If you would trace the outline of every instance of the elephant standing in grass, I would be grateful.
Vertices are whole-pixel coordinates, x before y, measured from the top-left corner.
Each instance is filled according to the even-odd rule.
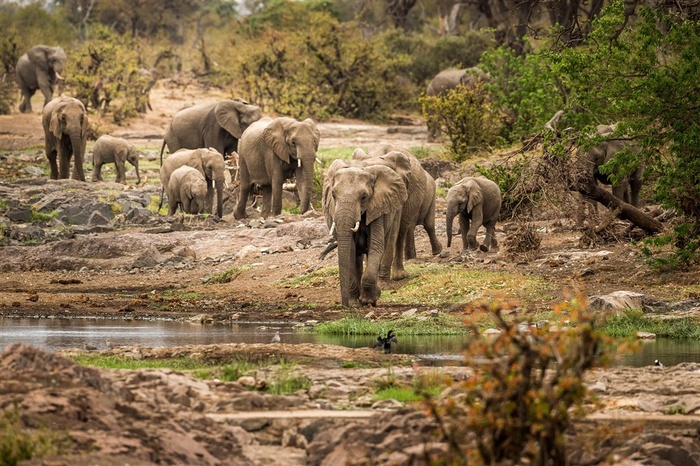
[[[447,247],[451,247],[453,219],[459,214],[460,231],[462,236],[463,250],[479,248],[483,252],[488,251],[490,247],[497,248],[498,244],[495,235],[495,227],[499,217],[501,205],[501,193],[497,183],[483,177],[472,178],[468,177],[461,180],[448,190],[446,201],[447,207],[446,218],[447,240]],[[479,245],[476,238],[477,232],[482,225],[486,228],[486,235],[483,244]]]
[[[84,156],[86,148],[89,126],[86,109],[80,101],[72,97],[62,96],[49,102],[44,108],[42,114],[42,124],[45,135],[45,148],[50,167],[50,179],[65,179],[69,177],[71,159],[74,155],[74,164],[72,174],[73,179],[85,181],[85,176],[83,166]]]
[[[375,305],[382,291],[378,285],[379,270],[386,257],[393,258],[401,217],[401,209],[408,196],[403,179],[392,169],[384,165],[352,166],[341,160],[336,160],[330,166],[324,179],[323,188],[323,212],[331,233],[337,241],[342,306],[355,307],[368,304]],[[366,268],[363,273],[363,258],[366,254]]]
[[[281,117],[274,119],[263,119],[251,124],[241,137],[239,148],[239,167],[240,185],[239,198],[234,214],[236,220],[246,217],[246,206],[249,195],[255,184],[260,185],[263,195],[262,217],[266,218],[270,215],[280,215],[282,207],[282,187],[286,179],[294,177],[296,181],[296,187],[300,202],[300,212],[304,213],[309,209],[313,187],[314,165],[320,140],[320,133],[315,123],[310,119],[299,121],[293,118]]]
[[[223,202],[223,192],[225,181],[225,171],[226,167],[222,154],[215,150],[211,149],[182,149],[170,155],[164,160],[160,170],[160,175],[163,192],[169,184],[173,172],[182,166],[189,166],[198,170],[205,178],[207,187],[206,202],[203,211],[200,206],[200,213],[212,213],[214,189],[216,190],[217,200],[217,217],[222,218]],[[161,202],[159,206],[159,211],[162,204],[162,193],[161,195]]]
[[[388,166],[402,177],[408,196],[406,202],[401,206],[395,206],[401,209],[401,218],[391,273],[391,277],[396,280],[406,278],[408,274],[405,270],[403,260],[416,258],[414,232],[416,225],[423,225],[429,238],[433,255],[440,254],[442,247],[435,233],[435,182],[431,175],[424,170],[416,157],[408,151],[398,146],[384,144],[372,148],[367,152],[357,148],[353,154],[353,161],[360,161],[364,164],[378,164]],[[389,268],[385,264],[380,272],[380,277],[388,280],[390,273]]]
[[[223,155],[227,156],[238,149],[238,144],[242,134],[248,126],[262,117],[260,108],[242,99],[224,100],[217,102],[197,105],[179,110],[174,116],[166,131],[160,154],[161,165],[165,146],[173,153],[180,149],[213,148]]]
[[[64,50],[60,47],[54,47],[43,45],[38,45],[33,47],[26,53],[19,58],[16,67],[16,78],[23,98],[19,108],[22,113],[32,112],[31,97],[40,89],[45,98],[44,107],[52,98],[55,85],[65,80],[59,73],[63,72],[67,58]]]
[[[207,192],[207,183],[204,175],[194,168],[189,166],[184,165],[175,170],[171,175],[166,191],[168,197],[169,215],[174,215],[179,204],[184,212],[190,214],[196,214],[205,212]]]
[[[126,174],[125,164],[127,161],[134,166],[136,171],[137,183],[140,183],[139,164],[139,151],[135,146],[124,139],[107,135],[103,135],[98,138],[93,147],[93,169],[92,182],[102,181],[101,170],[103,164],[108,163],[114,163],[116,171],[116,182],[126,184]]]

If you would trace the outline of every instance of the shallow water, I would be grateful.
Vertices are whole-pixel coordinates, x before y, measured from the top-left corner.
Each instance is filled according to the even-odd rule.
[[[13,343],[21,342],[52,351],[63,349],[83,348],[84,344],[107,350],[107,339],[115,346],[141,345],[146,346],[178,346],[194,344],[241,343],[269,343],[275,332],[279,331],[283,343],[320,343],[340,345],[354,348],[371,346],[377,338],[372,336],[320,335],[284,325],[259,323],[241,323],[226,325],[207,325],[173,321],[153,320],[110,320],[89,318],[65,319],[0,318],[0,350]],[[425,365],[459,365],[465,340],[463,336],[399,336],[397,344],[392,345],[392,353],[412,354]],[[657,339],[643,342],[634,353],[618,357],[617,364],[639,367],[653,364],[657,358],[667,366],[685,362],[700,362],[700,342]]]

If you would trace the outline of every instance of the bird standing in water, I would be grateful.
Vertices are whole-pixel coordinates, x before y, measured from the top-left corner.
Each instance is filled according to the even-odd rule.
[[[273,337],[272,336],[271,343],[277,343],[281,342],[281,338],[278,330]]]
[[[381,346],[385,354],[389,354],[391,351],[391,343],[399,343],[393,330],[389,330],[387,334],[386,338],[383,338],[380,334],[377,338],[377,340],[372,347],[375,348]]]

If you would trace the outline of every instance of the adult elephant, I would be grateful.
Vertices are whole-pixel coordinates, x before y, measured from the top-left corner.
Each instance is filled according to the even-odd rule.
[[[140,183],[139,164],[139,151],[133,144],[122,138],[114,137],[110,135],[103,135],[98,138],[93,147],[93,167],[92,182],[102,181],[101,170],[102,166],[106,163],[114,163],[116,170],[116,182],[126,184],[126,167],[125,165],[127,161],[136,168],[137,183]]]
[[[338,251],[338,258],[342,305],[348,307],[356,307],[367,304],[375,305],[381,294],[381,290],[378,284],[379,270],[385,257],[393,257],[397,237],[401,219],[401,209],[396,207],[404,204],[408,196],[403,179],[392,169],[384,165],[350,166],[342,160],[336,160],[330,166],[324,179],[323,188],[323,212],[331,233],[336,238]],[[363,255],[366,255],[366,267],[363,274]]]
[[[282,186],[286,179],[295,177],[297,190],[300,201],[300,210],[302,214],[309,209],[313,185],[314,165],[320,140],[320,132],[312,119],[301,121],[286,116],[273,119],[263,119],[251,124],[241,137],[239,149],[239,173],[240,181],[239,198],[234,214],[236,220],[246,217],[246,206],[248,197],[254,185],[259,185],[263,194],[262,216],[280,215],[282,206]]]
[[[205,178],[200,171],[190,166],[184,165],[175,170],[171,175],[166,189],[166,193],[168,198],[169,215],[174,215],[179,205],[186,214],[196,214],[205,212],[207,191],[207,183]]]
[[[179,110],[174,116],[166,131],[160,154],[161,164],[165,145],[172,154],[179,149],[213,148],[226,157],[237,150],[239,138],[248,126],[262,117],[260,108],[242,99],[237,98],[232,100],[224,100],[217,102],[197,105]]]
[[[78,180],[85,181],[85,176],[83,166],[89,128],[87,113],[83,104],[77,99],[66,96],[62,96],[50,101],[44,108],[42,114],[42,123],[45,135],[45,148],[50,167],[50,179],[65,179],[69,177],[71,157],[75,159],[71,178]]]
[[[447,210],[446,215],[447,247],[451,247],[453,220],[459,213],[460,232],[462,236],[463,250],[478,248],[485,253],[491,247],[499,247],[495,235],[495,227],[499,217],[501,204],[501,191],[496,183],[484,177],[468,177],[461,180],[449,189],[446,198]],[[479,229],[483,225],[486,229],[486,235],[483,244],[479,245],[476,236]]]
[[[183,166],[189,166],[198,170],[205,178],[207,186],[207,192],[205,209],[206,213],[211,213],[213,205],[213,198],[214,190],[216,190],[217,200],[217,217],[222,218],[223,202],[223,193],[225,181],[225,172],[226,166],[222,154],[213,149],[181,149],[169,155],[164,161],[160,169],[160,176],[162,186],[160,208],[163,200],[162,195],[163,191],[169,186],[170,179],[174,171]],[[204,213],[201,209],[199,213]]]
[[[414,232],[417,225],[423,225],[429,237],[433,256],[441,252],[442,247],[435,233],[435,182],[431,175],[425,171],[417,158],[407,150],[395,145],[383,144],[371,148],[366,152],[361,149],[354,150],[353,160],[362,162],[366,164],[376,164],[385,165],[389,167],[401,176],[408,194],[408,198],[402,206],[395,206],[401,209],[401,220],[391,269],[391,277],[397,281],[408,276],[403,263],[404,258],[411,259],[416,257]],[[389,279],[389,270],[386,264],[380,272],[380,278]]]
[[[606,174],[600,172],[600,167],[615,157],[617,153],[625,150],[634,153],[640,149],[627,139],[614,137],[616,125],[598,125],[596,129],[597,133],[604,138],[601,142],[591,148],[588,152],[584,153],[579,149],[578,155],[596,180],[606,185],[611,185],[613,195],[619,199],[635,207],[639,207],[639,196],[643,183],[643,167],[637,167],[631,170],[624,176],[619,176],[618,170],[616,183]]]
[[[45,97],[44,106],[52,99],[55,85],[64,80],[61,74],[65,66],[67,56],[62,48],[43,45],[38,45],[33,47],[26,53],[19,58],[16,67],[16,78],[22,94],[22,101],[19,108],[22,113],[28,113],[32,111],[31,98],[39,88]]]
[[[425,97],[439,97],[456,88],[460,85],[469,86],[473,86],[479,81],[488,81],[489,75],[477,67],[470,67],[472,68],[462,69],[449,68],[441,71],[431,80],[426,89]],[[428,140],[432,141],[436,140],[440,132],[440,128],[435,123],[429,114],[427,119],[428,133]]]

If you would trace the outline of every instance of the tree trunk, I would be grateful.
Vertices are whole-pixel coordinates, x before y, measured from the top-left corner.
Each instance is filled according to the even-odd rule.
[[[581,182],[578,186],[578,191],[587,198],[597,201],[612,210],[619,210],[618,218],[631,221],[635,225],[649,233],[657,233],[663,230],[663,224],[653,218],[646,215],[641,211],[633,206],[624,202],[598,186],[595,180],[589,180],[589,182]]]

